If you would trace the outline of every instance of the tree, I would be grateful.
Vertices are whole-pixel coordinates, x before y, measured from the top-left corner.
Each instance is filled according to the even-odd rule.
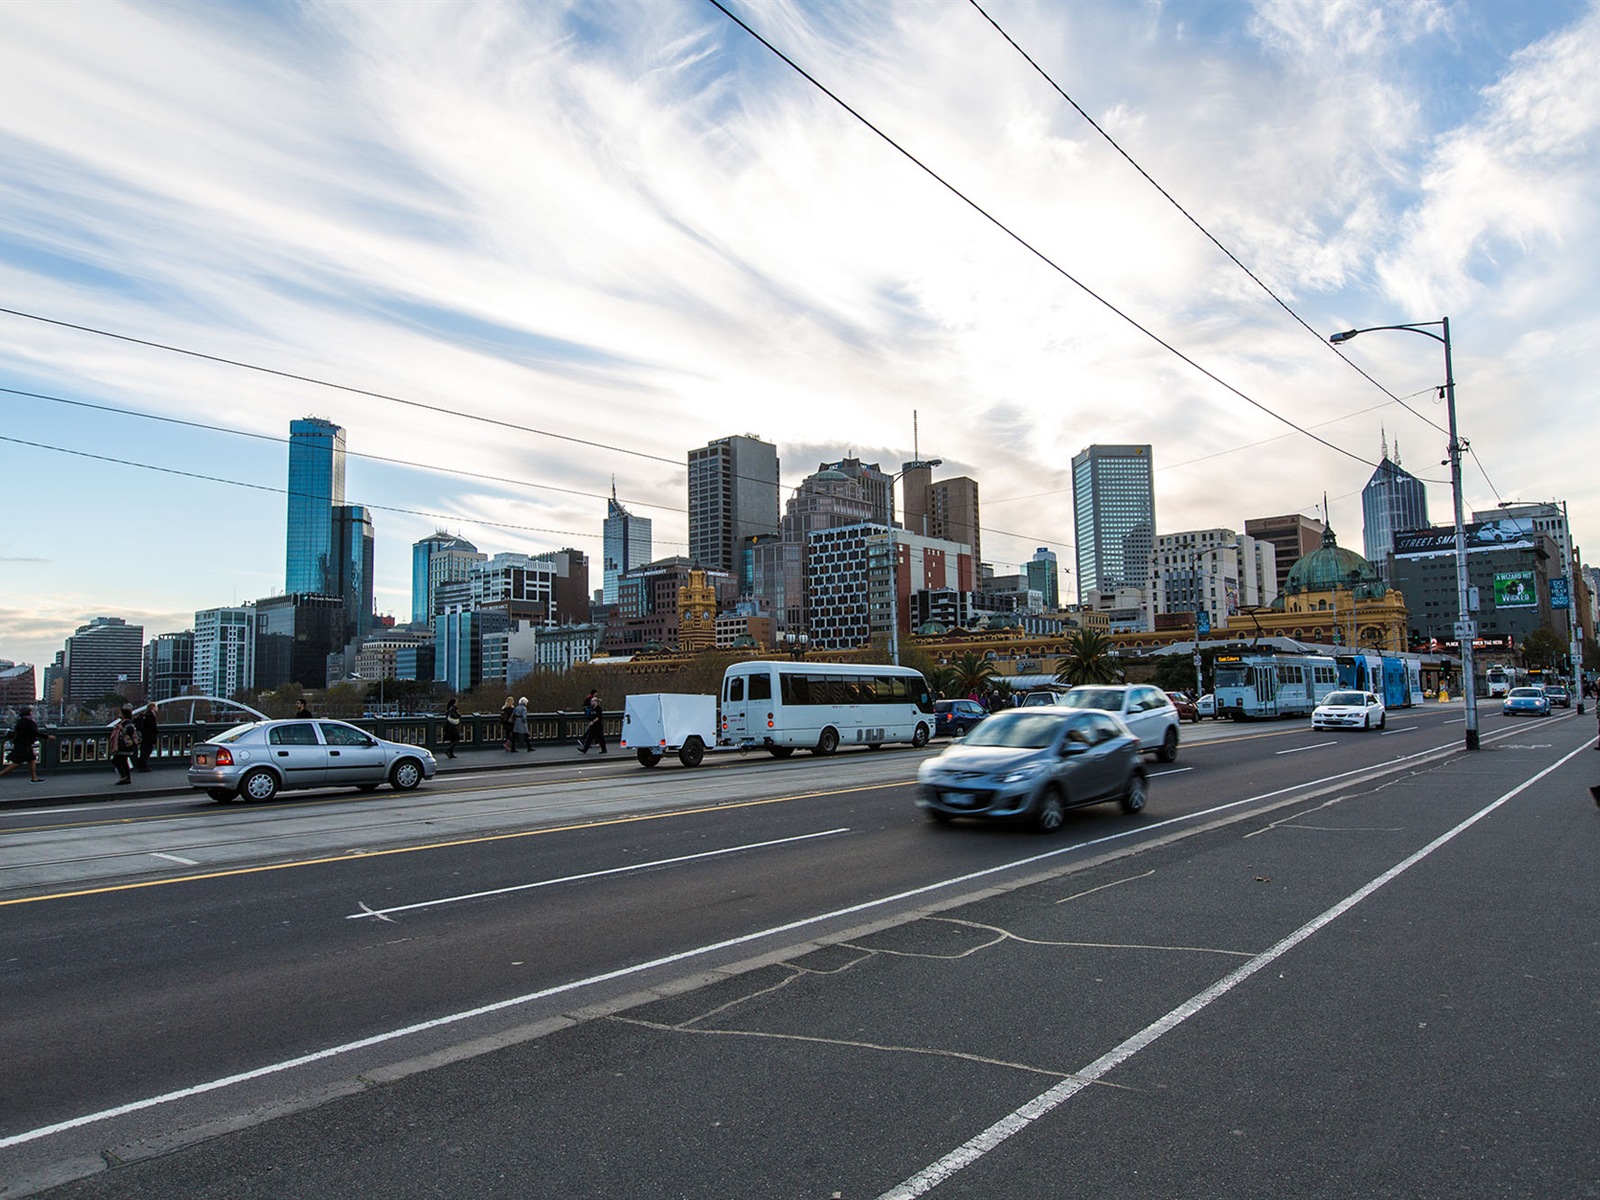
[[[1546,624],[1535,630],[1524,639],[1521,651],[1524,667],[1550,667],[1565,662],[1570,647]]]
[[[963,695],[981,694],[985,690],[989,677],[995,673],[995,665],[974,652],[968,651],[959,656],[951,666],[955,688]]]
[[[1057,680],[1069,686],[1084,684],[1101,684],[1114,682],[1120,674],[1113,659],[1111,643],[1108,638],[1092,630],[1080,629],[1068,633],[1066,640],[1067,653],[1058,661]]]

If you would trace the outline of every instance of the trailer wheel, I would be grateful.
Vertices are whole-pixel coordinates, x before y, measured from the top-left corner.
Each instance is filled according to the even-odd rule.
[[[702,762],[704,754],[704,746],[701,739],[695,736],[691,736],[684,743],[678,753],[679,762],[686,767],[697,767]]]
[[[660,763],[662,756],[659,752],[646,748],[641,748],[636,751],[637,758],[641,766],[652,769]]]

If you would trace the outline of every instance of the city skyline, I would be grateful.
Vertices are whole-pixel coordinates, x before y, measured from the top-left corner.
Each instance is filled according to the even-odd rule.
[[[1090,443],[1154,445],[1158,533],[1321,509],[1351,546],[1385,426],[1445,513],[1440,347],[1413,334],[1372,333],[1336,352],[1320,341],[1335,330],[1451,317],[1469,511],[1507,500],[1568,499],[1578,546],[1600,520],[1600,484],[1575,452],[1600,432],[1583,332],[1595,320],[1600,168],[1587,150],[1600,119],[1600,11],[1591,5],[1233,5],[995,4],[984,7],[1141,165],[1313,327],[1299,328],[1102,140],[969,5],[840,4],[735,10],[1039,254],[1032,255],[897,154],[712,8],[686,3],[563,6],[99,8],[93,26],[58,6],[13,6],[0,14],[9,188],[0,194],[0,376],[6,417],[0,459],[16,516],[0,536],[0,656],[44,668],[77,625],[114,613],[154,635],[190,627],[196,611],[239,604],[282,590],[287,422],[314,411],[349,431],[347,495],[374,522],[378,611],[409,612],[411,545],[444,526],[492,553],[578,547],[597,563],[610,477],[628,509],[653,520],[657,556],[686,552],[685,453],[713,439],[747,431],[779,447],[783,501],[815,463],[853,457],[890,467],[931,456],[983,486],[983,557],[1009,575],[1043,545],[1074,563],[1069,460]],[[1065,270],[1232,386],[1340,448],[1334,451],[1265,416],[1067,284]],[[211,356],[203,359],[30,319],[19,312]],[[1407,401],[1403,409],[1337,359],[1343,355]],[[138,520],[159,526],[162,538],[118,534]]]

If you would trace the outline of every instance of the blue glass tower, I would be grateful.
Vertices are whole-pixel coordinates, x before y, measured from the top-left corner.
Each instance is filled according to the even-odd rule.
[[[292,421],[288,463],[287,544],[285,593],[337,595],[340,572],[338,568],[334,508],[344,504],[345,460],[345,431],[340,426],[320,418],[310,417]]]

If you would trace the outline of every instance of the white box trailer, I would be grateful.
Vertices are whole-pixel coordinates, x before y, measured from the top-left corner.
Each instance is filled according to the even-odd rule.
[[[654,768],[668,752],[676,753],[682,765],[693,767],[699,765],[706,750],[717,744],[717,700],[715,696],[695,694],[654,693],[626,696],[620,744],[624,750],[633,749],[642,766]]]

